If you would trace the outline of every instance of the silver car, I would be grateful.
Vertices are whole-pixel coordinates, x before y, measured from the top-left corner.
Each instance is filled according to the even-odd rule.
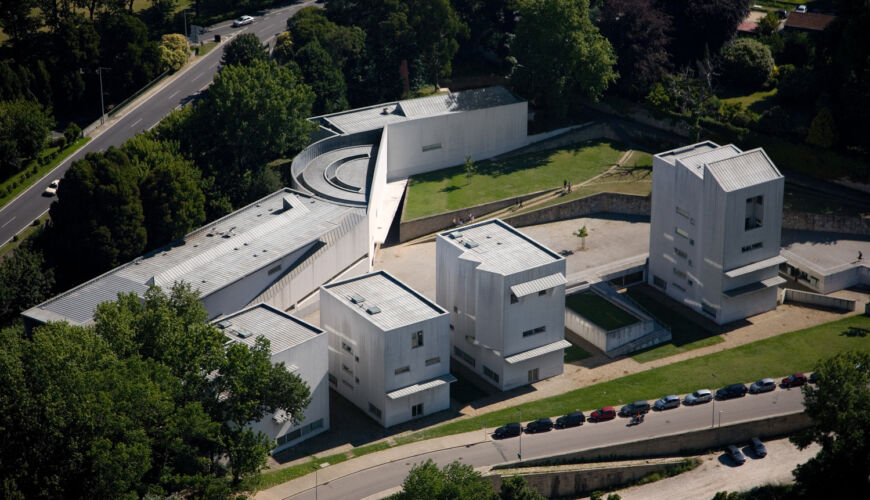
[[[687,405],[693,405],[705,403],[709,402],[713,399],[713,395],[711,391],[707,389],[699,389],[690,394],[685,397],[684,403]]]
[[[776,383],[773,379],[769,378],[765,378],[759,380],[755,382],[750,385],[749,392],[753,394],[762,393],[772,391],[776,388]]]

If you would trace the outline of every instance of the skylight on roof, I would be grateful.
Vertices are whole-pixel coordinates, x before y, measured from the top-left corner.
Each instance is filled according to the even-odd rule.
[[[365,298],[358,294],[354,294],[349,297],[350,301],[355,304],[359,304],[365,301]]]
[[[378,306],[372,305],[366,308],[366,312],[371,315],[377,314],[381,312],[381,310]]]

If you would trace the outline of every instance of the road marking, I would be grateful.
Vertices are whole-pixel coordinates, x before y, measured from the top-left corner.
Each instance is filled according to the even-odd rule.
[[[132,128],[136,126],[136,125],[142,121],[142,118],[141,118],[137,120],[137,121],[130,125],[130,128]]]
[[[180,91],[181,90],[177,91],[170,95],[169,98],[170,100],[176,95],[180,92]]]
[[[0,227],[0,228],[4,227],[13,221],[16,217],[14,216],[11,218],[5,223],[1,226]]]
[[[204,72],[200,72],[198,75],[193,78],[193,80],[197,80],[198,79],[202,76],[203,76]]]

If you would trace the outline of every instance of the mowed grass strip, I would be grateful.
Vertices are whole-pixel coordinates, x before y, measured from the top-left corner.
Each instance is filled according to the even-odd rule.
[[[642,363],[666,357],[687,351],[720,343],[724,341],[722,337],[706,330],[670,307],[665,301],[669,299],[663,295],[659,301],[653,296],[660,293],[646,286],[630,287],[625,293],[671,330],[672,340],[668,343],[653,347],[632,356],[634,360]]]
[[[637,400],[651,400],[666,394],[686,394],[700,388],[714,389],[736,382],[747,383],[763,377],[775,377],[794,372],[809,371],[821,360],[840,352],[851,350],[870,352],[870,337],[849,336],[844,333],[851,327],[870,328],[870,316],[852,316],[840,320],[758,341],[731,349],[649,370],[544,399],[431,428],[396,439],[401,444],[481,429],[485,423],[489,429],[518,419],[518,406],[522,407],[524,417],[528,420],[546,416],[557,416],[579,409],[584,411],[607,405],[618,405]]]
[[[566,296],[566,306],[570,309],[607,331],[618,329],[638,322],[637,318],[597,294],[590,292],[586,292]]]
[[[524,154],[503,159],[476,162],[477,172],[470,178],[466,177],[464,167],[461,165],[411,177],[403,220],[409,220],[551,188],[561,188],[564,180],[575,184],[585,181],[603,172],[616,163],[626,148],[620,144],[605,140],[597,140],[582,143],[571,147]]]

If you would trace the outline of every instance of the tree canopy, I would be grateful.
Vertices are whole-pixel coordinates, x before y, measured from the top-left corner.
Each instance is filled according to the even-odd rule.
[[[326,114],[346,109],[348,106],[344,76],[339,68],[333,61],[329,54],[315,38],[297,51],[295,61],[301,70],[304,80],[311,88],[315,96],[312,112],[316,115]]]
[[[244,33],[236,37],[225,46],[221,62],[223,66],[238,65],[249,65],[256,61],[264,61],[268,60],[268,48],[259,39],[254,33]]]
[[[5,324],[13,320],[23,311],[39,303],[48,298],[54,284],[53,269],[46,268],[42,253],[33,250],[29,244],[22,244],[9,256],[0,261],[0,325]]]
[[[455,461],[440,469],[431,459],[421,463],[414,465],[402,484],[402,491],[391,496],[391,500],[521,500],[542,500],[546,498],[527,486],[525,480],[518,475],[505,479],[498,494],[494,490],[491,482],[469,465]]]

